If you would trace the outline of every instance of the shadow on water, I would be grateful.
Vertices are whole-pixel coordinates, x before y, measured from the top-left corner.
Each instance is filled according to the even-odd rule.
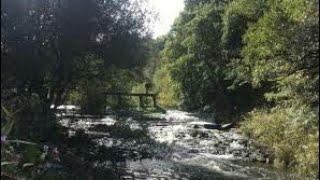
[[[109,132],[111,137],[118,140],[121,139],[121,145],[117,146],[118,145],[109,146],[103,143],[103,145],[96,141],[100,139],[106,143],[107,141],[101,137],[89,136],[80,131],[74,136],[65,140],[65,144],[69,147],[64,147],[62,151],[66,152],[62,157],[66,175],[68,174],[69,179],[141,179],[150,178],[159,179],[163,178],[168,179],[178,179],[182,178],[189,179],[210,179],[214,177],[222,179],[235,179],[218,172],[213,172],[205,168],[193,165],[185,165],[174,162],[170,162],[166,156],[173,152],[172,148],[164,143],[159,143],[150,138],[145,132],[138,130],[131,130],[127,127],[107,126],[98,126],[95,128],[90,128],[90,130]],[[142,168],[138,166],[134,167],[139,169],[135,172],[129,172],[133,169],[128,168],[128,162],[140,164],[139,162],[149,161],[153,161],[153,166],[148,168],[145,172],[141,171]]]

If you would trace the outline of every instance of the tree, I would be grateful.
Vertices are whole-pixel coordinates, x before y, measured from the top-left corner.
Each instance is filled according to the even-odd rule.
[[[319,1],[313,0],[308,1],[298,0],[267,0],[268,8],[255,24],[251,25],[246,32],[244,36],[244,45],[241,51],[243,58],[233,64],[239,68],[237,68],[239,83],[248,82],[256,89],[264,89],[263,99],[267,100],[268,108],[264,107],[257,107],[257,110],[250,112],[246,118],[243,127],[244,131],[249,132],[256,138],[270,147],[274,150],[275,159],[274,163],[277,167],[288,168],[292,168],[300,173],[316,175],[319,171],[319,132],[319,51]]]
[[[318,1],[302,1],[296,0],[292,2],[284,1],[269,1],[270,9],[254,26],[250,27],[245,36],[245,41],[246,45],[242,52],[244,57],[243,61],[238,65],[247,67],[249,80],[256,87],[262,86],[267,83],[272,84],[266,97],[270,100],[279,102],[282,100],[292,100],[294,101],[298,99],[308,104],[317,105],[319,102],[317,92],[319,88],[319,61],[318,59],[319,55],[318,51],[319,43],[319,32],[318,11],[317,7]]]
[[[241,112],[248,111],[254,102],[256,92],[248,85],[243,86],[237,89],[228,88],[232,85],[234,78],[230,66],[232,59],[233,53],[240,57],[240,51],[242,44],[238,42],[246,31],[247,25],[240,26],[238,31],[234,32],[234,27],[238,27],[239,22],[232,19],[240,13],[240,9],[235,8],[238,3],[230,1],[205,1],[200,3],[193,3],[187,4],[185,9],[175,23],[171,31],[168,35],[162,55],[163,61],[172,64],[171,73],[172,79],[179,84],[181,91],[181,95],[184,106],[189,110],[199,110],[209,105],[216,112],[217,116],[227,116]],[[256,4],[252,3],[251,9],[256,9]],[[248,17],[257,15],[248,12]],[[239,46],[237,52],[233,52],[236,48],[233,46]],[[233,40],[237,40],[236,44],[232,44]],[[245,98],[243,94],[249,94]],[[241,3],[246,4],[245,0]],[[245,23],[249,24],[249,20]]]
[[[244,44],[243,40],[243,36],[251,25],[257,22],[267,8],[267,0],[259,0],[255,1],[247,0],[239,0],[237,1],[233,1],[228,4],[224,12],[223,19],[223,28],[222,43],[225,50],[226,55],[228,59],[239,58],[240,56],[240,52]]]
[[[16,0],[10,1],[2,0],[2,42],[4,48],[2,64],[5,71],[3,75],[14,77],[13,81],[9,82],[3,78],[3,82],[14,87],[18,84],[22,84],[21,91],[28,87],[29,93],[37,93],[48,108],[51,104],[60,105],[68,91],[79,79],[79,73],[84,69],[77,69],[76,63],[87,54],[95,54],[105,60],[103,64],[107,67],[113,64],[124,67],[133,66],[140,62],[143,52],[142,34],[144,33],[144,22],[145,14],[130,2],[125,0],[123,1],[66,0],[56,1],[49,0],[43,1],[24,1]]]
[[[166,43],[163,54],[164,54],[164,59],[167,59],[173,63],[172,74],[173,80],[179,82],[182,92],[182,97],[184,97],[184,104],[187,109],[192,110],[201,108],[208,104],[214,104],[220,100],[211,98],[221,97],[223,99],[224,95],[221,90],[223,90],[216,84],[221,84],[223,87],[223,77],[222,66],[224,66],[223,58],[221,54],[220,41],[222,33],[221,30],[221,18],[220,14],[227,2],[209,1],[211,2],[205,3],[187,4],[186,9],[175,23]],[[220,102],[228,102],[223,100]]]
[[[1,77],[2,91],[7,93],[0,98],[3,106],[11,106],[17,109],[36,101],[39,109],[30,111],[29,113],[38,111],[42,114],[40,119],[47,119],[52,116],[53,110],[65,100],[70,91],[76,87],[78,83],[91,76],[99,76],[99,73],[89,72],[85,61],[86,57],[92,55],[103,60],[102,65],[89,71],[100,71],[112,66],[118,66],[124,68],[132,67],[143,63],[145,48],[145,39],[149,39],[148,32],[145,27],[145,20],[148,12],[141,10],[138,4],[128,0],[115,1],[83,0],[46,0],[42,1],[34,0],[1,0],[1,66],[2,70]],[[10,97],[19,97],[15,103],[9,100]],[[49,108],[53,104],[54,108]]]

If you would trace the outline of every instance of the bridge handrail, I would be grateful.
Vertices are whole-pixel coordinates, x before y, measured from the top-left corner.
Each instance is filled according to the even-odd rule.
[[[131,96],[156,96],[159,94],[155,93],[127,93],[117,92],[119,93],[111,92],[107,92],[103,94],[108,95],[116,95]]]

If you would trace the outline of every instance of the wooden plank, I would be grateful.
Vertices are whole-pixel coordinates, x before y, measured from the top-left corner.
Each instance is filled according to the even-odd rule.
[[[157,107],[156,96],[153,96],[152,99],[153,99],[153,103],[154,107]]]
[[[116,93],[108,92],[104,94],[106,95],[121,96],[148,96],[153,97],[158,95],[156,94],[152,94],[148,93],[150,94],[140,93]]]
[[[139,96],[139,104],[140,108],[143,108],[144,107],[143,102],[143,96]]]

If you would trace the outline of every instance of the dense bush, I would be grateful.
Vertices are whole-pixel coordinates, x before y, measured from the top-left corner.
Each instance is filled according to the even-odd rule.
[[[155,82],[155,90],[158,94],[158,102],[160,106],[167,107],[175,108],[179,107],[180,104],[179,99],[179,93],[180,91],[178,85],[172,79],[170,75],[170,67],[166,65],[162,65],[156,70],[153,79],[154,84]]]
[[[147,11],[139,6],[139,2],[135,3],[129,0],[117,1],[59,0],[28,1],[14,0],[1,0],[1,134],[5,134],[10,139],[21,139],[31,141],[39,144],[43,142],[62,143],[64,139],[60,135],[60,127],[54,113],[58,106],[66,103],[68,97],[70,103],[81,104],[86,112],[93,114],[101,114],[105,107],[105,97],[102,93],[116,87],[122,87],[127,90],[131,90],[131,86],[124,69],[133,68],[141,65],[145,59],[146,50],[145,43],[149,38],[146,26]],[[39,158],[39,148],[22,148],[5,145],[1,152],[1,161],[12,160],[5,152],[12,151],[14,157],[16,149],[33,155],[22,156],[27,158],[32,157]],[[58,173],[54,172],[44,176],[35,173],[35,177],[25,176],[30,179],[61,179]],[[31,161],[24,161],[13,168],[10,163],[6,165],[15,175],[16,171],[24,171],[23,164]],[[1,177],[3,177],[3,168],[1,168]],[[118,75],[123,78],[114,78]],[[87,166],[82,165],[81,170]],[[71,171],[75,172],[72,166]],[[103,177],[108,177],[105,173]]]
[[[82,110],[82,113],[96,115],[102,115],[105,113],[106,103],[106,97],[104,93],[105,93],[102,87],[99,83],[92,81],[91,81],[87,83],[86,87],[84,87],[82,94],[80,105]]]
[[[47,177],[50,173],[54,175],[55,178],[59,178],[60,174],[58,173],[52,173],[61,168],[60,161],[61,161],[60,156],[59,149],[55,146],[25,141],[19,140],[13,140],[9,139],[6,135],[1,135],[1,178],[16,179],[24,179],[22,178],[36,179],[39,177]]]
[[[314,175],[318,174],[319,168],[319,133],[318,128],[319,124],[318,120],[319,116],[314,110],[309,107],[301,105],[302,106],[290,107],[279,107],[271,109],[272,110],[266,109],[254,110],[247,115],[242,123],[241,128],[243,132],[252,137],[257,139],[271,148],[274,152],[275,158],[274,163],[276,167],[296,169],[298,172],[310,175]]]

